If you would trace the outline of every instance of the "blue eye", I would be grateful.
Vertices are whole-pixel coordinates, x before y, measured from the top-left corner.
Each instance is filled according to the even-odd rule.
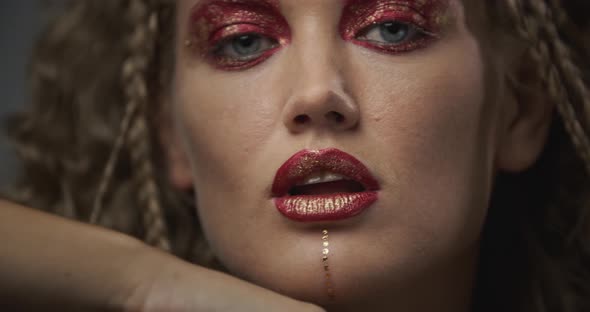
[[[422,34],[421,30],[414,26],[406,23],[391,21],[373,25],[367,29],[360,38],[361,40],[375,42],[383,44],[400,44],[413,39]]]
[[[258,34],[242,34],[227,39],[221,42],[215,49],[214,53],[219,56],[237,59],[245,59],[254,58],[260,55],[266,51],[276,47],[276,42],[269,38]]]
[[[379,30],[382,38],[386,41],[390,43],[397,43],[402,41],[407,38],[407,37],[410,32],[410,27],[406,24],[397,23],[393,22],[387,22],[389,23],[384,23],[379,26]]]

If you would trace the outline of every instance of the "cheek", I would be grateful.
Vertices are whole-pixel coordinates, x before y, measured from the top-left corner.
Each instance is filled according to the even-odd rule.
[[[256,156],[256,151],[267,142],[274,131],[279,114],[278,107],[269,102],[270,96],[260,96],[260,94],[269,94],[272,90],[263,88],[266,84],[258,82],[257,77],[244,77],[239,73],[225,74],[212,76],[207,74],[208,69],[203,66],[194,69],[182,70],[177,74],[176,91],[176,121],[181,127],[180,132],[184,137],[188,147],[193,170],[199,174],[195,176],[197,189],[201,189],[198,184],[216,184],[226,187],[248,175],[245,163]]]
[[[366,125],[363,129],[383,157],[380,162],[380,172],[391,172],[391,179],[384,180],[383,187],[393,192],[383,192],[384,202],[396,203],[395,207],[388,210],[389,218],[383,218],[382,228],[387,228],[391,220],[402,225],[404,233],[396,233],[391,235],[417,235],[437,246],[456,247],[467,244],[476,240],[485,216],[492,177],[492,137],[495,112],[485,104],[484,66],[478,44],[472,36],[456,35],[438,43],[431,48],[408,55],[402,58],[394,58],[377,54],[350,57],[358,61],[349,71],[356,74],[351,77]],[[366,52],[355,49],[349,53],[362,54]],[[398,231],[389,225],[391,231]]]
[[[261,95],[272,94],[273,89],[265,83],[260,75],[244,74],[235,72],[221,73],[198,59],[191,50],[179,45],[176,50],[176,57],[174,87],[174,117],[178,133],[184,143],[193,172],[193,178],[196,190],[219,189],[242,189],[240,182],[246,179],[248,175],[246,163],[256,156],[255,152],[270,139],[277,122],[278,107],[269,102],[270,97]],[[182,42],[188,36],[184,22],[187,18],[193,1],[179,1],[180,16],[177,20],[177,41]],[[257,169],[250,165],[251,170]]]

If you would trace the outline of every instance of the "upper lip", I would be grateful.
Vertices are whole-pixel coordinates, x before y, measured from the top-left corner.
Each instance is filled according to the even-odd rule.
[[[347,179],[353,180],[361,184],[366,191],[375,191],[379,189],[379,184],[364,164],[353,156],[337,149],[312,150],[303,150],[297,153],[287,160],[277,171],[272,187],[272,193],[274,197],[279,197],[286,196],[291,188],[303,182],[306,178],[315,173],[324,172],[328,172],[344,176]]]

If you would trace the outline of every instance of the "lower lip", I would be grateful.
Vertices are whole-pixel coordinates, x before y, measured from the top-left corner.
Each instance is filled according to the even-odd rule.
[[[295,221],[304,222],[336,221],[351,218],[361,213],[371,206],[378,198],[377,192],[367,191],[369,192],[347,193],[341,193],[322,195],[305,195],[287,196],[273,199],[278,210],[286,217]]]

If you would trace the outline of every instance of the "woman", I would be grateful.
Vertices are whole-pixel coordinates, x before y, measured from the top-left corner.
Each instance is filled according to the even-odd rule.
[[[8,242],[3,242],[2,293],[11,304],[39,308],[53,304],[84,310],[124,309],[134,311],[316,311],[321,307],[329,311],[585,311],[589,309],[588,229],[590,153],[590,105],[584,72],[588,70],[585,36],[588,5],[570,1],[350,0],[346,1],[244,0],[73,1],[41,37],[32,66],[33,108],[10,122],[9,131],[25,163],[22,180],[9,195],[16,202],[123,232],[199,265],[192,265],[122,235],[4,203],[0,226]]]

